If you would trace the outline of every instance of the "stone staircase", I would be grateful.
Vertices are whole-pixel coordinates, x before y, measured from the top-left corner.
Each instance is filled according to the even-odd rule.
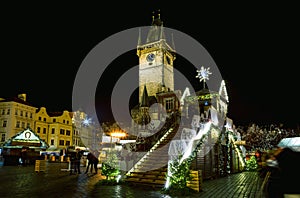
[[[138,185],[145,185],[150,186],[154,188],[160,188],[164,187],[166,181],[166,177],[168,165],[169,156],[168,155],[168,151],[170,142],[175,138],[178,131],[178,125],[174,126],[176,127],[171,127],[166,133],[150,150],[133,168],[133,169],[127,172],[125,180],[127,184]]]

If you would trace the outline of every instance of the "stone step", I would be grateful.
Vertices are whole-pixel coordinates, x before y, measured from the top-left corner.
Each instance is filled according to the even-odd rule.
[[[151,174],[131,174],[129,177],[128,175],[126,179],[135,178],[149,178],[154,179],[165,180],[166,178],[165,173],[163,174],[159,174],[155,175]]]

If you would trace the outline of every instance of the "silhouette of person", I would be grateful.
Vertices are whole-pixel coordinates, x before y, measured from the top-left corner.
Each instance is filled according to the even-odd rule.
[[[75,154],[74,169],[75,174],[77,172],[80,174],[81,173],[80,168],[80,163],[82,155],[82,154],[79,148],[77,148]]]
[[[99,162],[98,158],[91,152],[89,152],[87,156],[88,162],[88,163],[85,173],[88,173],[90,167],[90,172],[92,173],[93,171],[93,167],[95,170],[96,175],[97,174],[98,170],[97,166]]]

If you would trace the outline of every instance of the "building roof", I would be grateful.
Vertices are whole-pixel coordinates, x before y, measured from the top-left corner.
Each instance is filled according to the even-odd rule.
[[[57,117],[63,115],[63,112],[47,112],[50,117]]]
[[[9,139],[5,142],[4,141],[3,147],[10,148],[21,148],[24,146],[28,147],[29,148],[36,148],[47,149],[49,146],[46,142],[41,139],[40,139],[39,135],[30,129],[26,129],[22,131],[21,131]]]
[[[153,18],[150,30],[149,30],[146,42],[148,43],[151,42],[159,41],[161,39],[165,39],[165,35],[163,27],[163,22],[160,17],[160,13],[158,13],[156,17],[153,14]]]
[[[8,98],[4,98],[3,100],[0,100],[0,104],[2,102],[14,102],[30,106],[34,107],[36,106],[34,106],[30,103],[28,103],[28,102],[21,99],[17,97],[12,97]]]

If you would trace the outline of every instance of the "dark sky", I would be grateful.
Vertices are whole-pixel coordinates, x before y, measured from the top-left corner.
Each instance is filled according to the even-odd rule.
[[[33,4],[23,3],[2,6],[1,19],[1,75],[0,82],[2,87],[0,97],[6,97],[15,96],[19,93],[27,93],[27,101],[38,107],[44,106],[50,111],[72,110],[72,94],[73,84],[77,71],[85,57],[96,45],[111,35],[130,28],[151,25],[152,12],[159,9],[165,27],[176,29],[190,35],[202,44],[215,61],[226,83],[230,101],[228,116],[238,125],[254,122],[259,124],[276,123],[282,123],[294,126],[300,123],[298,113],[300,109],[298,104],[299,82],[298,68],[299,64],[299,13],[296,5],[273,3],[264,5],[260,3],[228,4],[205,4],[200,2],[196,4],[188,4],[184,2],[169,1],[169,5],[158,3],[163,1],[150,0],[133,3],[129,1],[113,2],[103,5],[89,3],[73,5],[51,4]],[[97,92],[99,103],[105,102],[101,109],[101,114],[109,114],[109,96],[115,81],[132,66],[139,63],[135,51],[131,51],[117,58],[108,69],[100,82]],[[185,65],[184,72],[193,84],[200,83],[195,78],[196,72],[189,70],[188,62],[179,56],[173,65]]]

